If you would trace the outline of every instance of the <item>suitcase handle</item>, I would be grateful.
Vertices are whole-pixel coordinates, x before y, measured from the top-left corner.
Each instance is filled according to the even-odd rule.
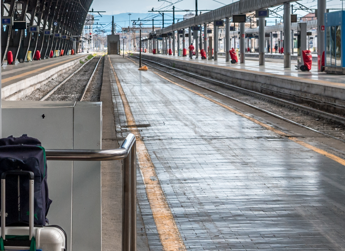
[[[33,236],[34,228],[34,174],[33,172],[17,170],[13,170],[2,173],[1,178],[1,236],[4,241],[6,237],[5,235],[6,221],[6,176],[9,175],[25,175],[29,176],[29,240],[31,240]]]

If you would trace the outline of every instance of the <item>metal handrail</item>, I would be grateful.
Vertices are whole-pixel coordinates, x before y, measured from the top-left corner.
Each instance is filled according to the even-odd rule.
[[[129,134],[122,144],[120,148],[109,150],[83,150],[79,149],[63,150],[46,150],[46,154],[47,160],[54,161],[100,161],[123,160],[123,201],[122,212],[123,216],[122,223],[122,251],[136,251],[136,231],[137,227],[136,222],[136,203],[137,195],[136,188],[137,190],[136,178],[136,138],[134,134]]]
[[[126,138],[122,144],[120,148],[111,150],[82,150],[78,149],[64,150],[56,149],[58,150],[46,150],[47,161],[48,160],[74,161],[101,161],[120,160],[126,158],[130,152],[132,147],[135,142],[135,137],[133,134],[129,134]]]

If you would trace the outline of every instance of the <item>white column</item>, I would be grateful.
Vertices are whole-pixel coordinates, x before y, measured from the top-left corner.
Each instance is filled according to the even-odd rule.
[[[191,27],[189,27],[189,31],[188,42],[189,40],[188,47],[189,57],[192,58],[192,54],[190,50],[189,49],[190,44],[191,46],[192,40],[192,31]]]
[[[227,16],[225,23],[226,21],[225,28],[225,48],[226,62],[229,62],[230,60],[229,49],[230,51],[230,24],[229,19]]]
[[[291,17],[290,2],[286,2],[285,4],[284,2],[284,41],[283,45],[284,51],[284,68],[291,68]]]
[[[240,26],[240,63],[245,63],[245,23],[241,23]]]
[[[175,31],[171,32],[173,33],[173,39],[172,46],[173,56],[175,56],[175,47],[176,49],[175,42],[176,42],[175,39]]]
[[[215,26],[216,22],[214,22],[214,61],[217,61],[218,47],[218,28],[219,27]]]
[[[260,17],[259,20],[259,65],[265,65],[265,19],[264,17]]]
[[[199,31],[198,30],[194,30],[195,45],[196,54],[196,58],[198,58],[199,44],[198,33]]]
[[[324,70],[321,63],[324,55],[325,49],[325,31],[321,28],[325,28],[325,22],[324,17],[326,10],[326,0],[318,0],[317,19],[317,25],[318,29],[317,32],[318,36],[317,37],[317,49],[318,57],[321,62],[319,63],[318,70],[319,72]]]

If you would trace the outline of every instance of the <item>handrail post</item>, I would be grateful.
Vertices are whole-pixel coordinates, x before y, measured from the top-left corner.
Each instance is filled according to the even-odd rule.
[[[130,249],[130,158],[130,154],[124,159],[123,172],[123,197],[122,218],[122,251],[129,251]]]
[[[134,142],[134,143],[131,150],[131,232],[131,238],[130,236],[131,243],[130,250],[132,251],[136,251],[137,247],[136,248],[137,236],[136,230],[137,228],[137,224],[136,220],[137,208],[136,204],[137,196],[137,179],[136,158],[136,142]]]

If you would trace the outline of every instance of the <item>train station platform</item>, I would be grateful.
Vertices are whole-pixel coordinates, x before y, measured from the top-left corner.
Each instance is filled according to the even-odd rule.
[[[21,90],[45,80],[57,73],[72,66],[78,62],[82,59],[87,57],[88,54],[79,54],[75,55],[65,56],[60,57],[41,60],[28,63],[22,63],[14,65],[6,65],[2,66],[1,72],[2,84],[2,99],[6,98],[20,90]]]
[[[293,61],[290,69],[284,69],[282,60],[276,59],[267,59],[265,66],[259,66],[258,60],[246,60],[245,64],[232,64],[229,62],[225,62],[225,58],[220,58],[216,61],[212,60],[192,59],[188,57],[183,57],[163,55],[155,55],[143,53],[143,58],[183,70],[196,74],[236,85],[240,87],[252,90],[282,98],[296,101],[302,103],[307,103],[314,107],[328,111],[333,111],[335,105],[339,107],[345,105],[345,78],[341,76],[317,72],[316,64],[314,63],[311,72],[304,72],[295,70]]]
[[[160,71],[151,70],[144,72],[138,71],[138,65],[119,56],[107,56],[114,75],[112,83],[112,95],[117,123],[116,129],[117,133],[125,134],[132,131],[137,137],[137,153],[139,173],[138,180],[138,196],[139,210],[142,216],[150,250],[342,250],[345,245],[343,234],[345,222],[345,188],[344,184],[345,170],[345,161],[341,152],[345,147],[345,143],[338,141],[330,147],[324,145],[325,136],[258,112],[250,107],[246,108],[223,96],[169,77]],[[338,154],[342,156],[338,157],[328,152],[335,148],[339,149]],[[206,63],[197,62],[181,59],[191,64],[201,65]],[[165,58],[156,55],[156,59]]]

